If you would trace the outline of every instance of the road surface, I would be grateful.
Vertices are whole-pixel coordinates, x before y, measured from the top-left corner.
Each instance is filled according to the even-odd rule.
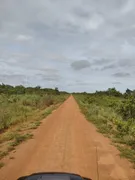
[[[93,180],[135,180],[135,176],[134,171],[131,167],[132,165],[125,159],[121,159],[119,156],[119,151],[109,143],[111,142],[101,134],[97,132],[95,126],[86,120],[80,112],[79,108],[76,102],[71,95],[61,106],[44,120],[40,127],[36,130],[34,134],[34,138],[18,146],[15,153],[13,152],[4,160],[6,164],[0,171],[0,180],[16,180],[18,177],[32,173],[39,172],[44,172],[57,171],[77,173]],[[12,157],[13,155],[14,159],[9,159]]]

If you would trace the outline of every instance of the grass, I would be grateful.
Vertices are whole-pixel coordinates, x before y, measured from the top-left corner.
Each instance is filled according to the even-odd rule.
[[[16,146],[25,141],[32,138],[34,136],[31,134],[27,134],[29,133],[22,135],[24,134],[14,134],[14,136],[9,140],[13,140],[11,141],[7,144],[6,150],[0,151],[0,159],[2,159],[4,157],[9,154],[9,152],[15,149],[15,145]]]
[[[25,141],[32,138],[34,136],[32,134],[28,134],[20,135],[22,134],[17,134],[14,138],[14,139],[10,144],[11,147],[14,147],[18,145],[24,141]]]
[[[42,121],[35,121],[37,122],[33,122],[29,125],[29,129],[36,129],[40,126],[41,122]]]
[[[0,160],[7,155],[8,155],[8,152],[6,151],[0,151]]]
[[[13,139],[17,136],[18,132],[14,131],[7,131],[7,133],[6,131],[0,139],[0,143],[4,142],[5,141],[9,141]]]
[[[15,147],[11,145],[13,144],[9,144],[7,148],[7,152],[11,152],[11,151],[15,150]]]
[[[132,149],[128,147],[125,147],[125,146],[120,146],[120,145],[117,145],[117,147],[119,150],[121,152],[120,155],[121,157],[127,158],[130,162],[134,163],[134,165],[135,165],[135,150]],[[135,167],[135,166],[134,167]]]
[[[44,109],[46,110],[42,113],[42,117],[45,118],[52,113],[52,111],[56,108],[53,106],[47,109]]]

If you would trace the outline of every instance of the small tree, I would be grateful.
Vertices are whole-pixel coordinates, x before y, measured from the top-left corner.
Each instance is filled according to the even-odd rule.
[[[55,94],[58,95],[60,94],[58,87],[55,87]]]
[[[126,93],[126,94],[131,95],[132,93],[132,91],[131,90],[127,88]]]
[[[107,90],[107,94],[113,96],[122,96],[122,94],[114,88],[110,88]]]

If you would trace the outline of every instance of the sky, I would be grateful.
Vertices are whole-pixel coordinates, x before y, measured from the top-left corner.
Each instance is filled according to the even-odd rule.
[[[57,87],[61,90],[65,90],[69,92],[80,91],[92,92],[96,90],[104,90],[108,88],[114,87],[123,92],[128,88],[131,89],[135,89],[135,14],[135,0],[0,0],[0,83],[15,85],[34,86],[39,86],[47,88],[53,88]]]

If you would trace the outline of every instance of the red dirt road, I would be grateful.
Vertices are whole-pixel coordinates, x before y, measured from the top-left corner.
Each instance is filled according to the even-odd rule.
[[[131,167],[132,165],[125,159],[121,159],[119,156],[119,151],[109,143],[111,142],[101,134],[97,132],[95,126],[87,121],[86,121],[84,117],[80,112],[79,108],[73,97],[71,96],[55,111],[43,121],[42,125],[36,130],[34,134],[34,138],[18,146],[15,153],[12,152],[8,158],[7,156],[4,160],[6,164],[0,171],[0,180],[15,180],[19,177],[32,173],[39,172],[57,171],[77,173],[93,180],[135,180],[135,176],[134,171]],[[14,156],[14,159],[10,159],[10,157]]]

